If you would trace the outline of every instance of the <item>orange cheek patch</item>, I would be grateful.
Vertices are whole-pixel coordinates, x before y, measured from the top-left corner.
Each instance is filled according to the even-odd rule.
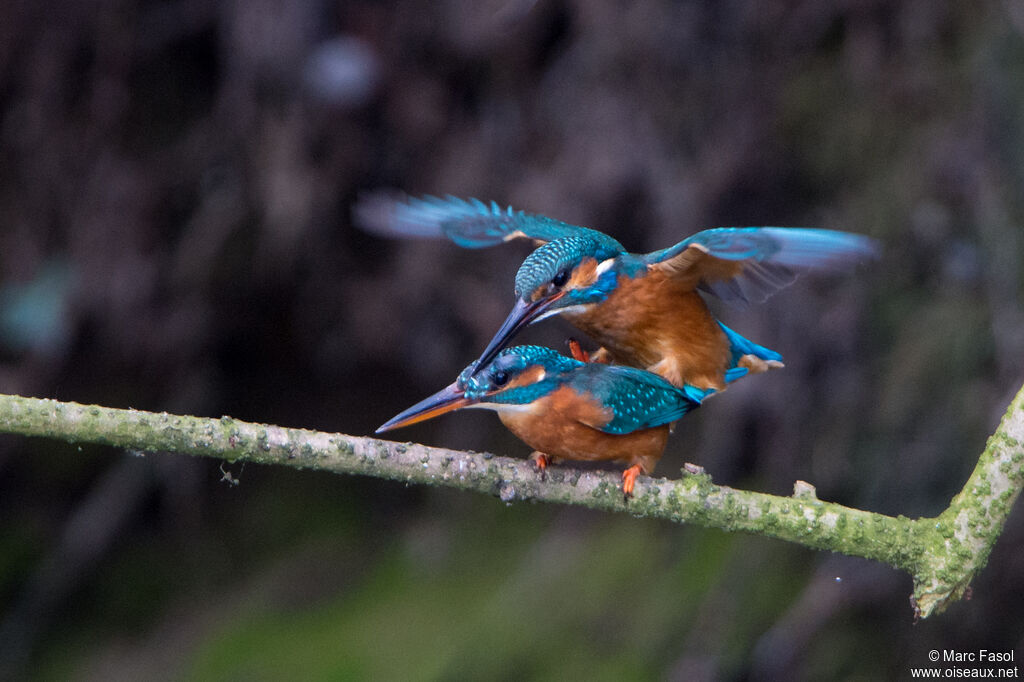
[[[564,289],[574,289],[583,288],[589,286],[595,282],[597,278],[596,272],[598,264],[597,260],[593,258],[586,258],[574,270]]]
[[[521,373],[513,379],[501,389],[502,391],[524,386],[532,385],[542,380],[545,373],[543,366],[539,365],[533,365],[528,367]]]

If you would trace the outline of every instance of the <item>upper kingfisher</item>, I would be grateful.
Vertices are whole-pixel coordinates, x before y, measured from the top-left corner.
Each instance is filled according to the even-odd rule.
[[[515,279],[515,306],[478,361],[477,368],[484,368],[522,327],[559,313],[604,347],[592,356],[595,361],[613,362],[651,370],[675,385],[722,390],[728,382],[727,371],[741,367],[756,373],[783,366],[781,354],[745,339],[714,318],[698,291],[709,292],[728,302],[762,301],[775,291],[790,284],[802,270],[840,270],[878,254],[875,241],[865,236],[831,230],[800,228],[718,228],[701,231],[671,247],[645,254],[628,253],[618,241],[603,233],[540,215],[454,197],[395,198],[378,193],[364,198],[355,207],[356,222],[370,231],[391,235],[431,237],[446,236],[461,247],[479,248],[525,237],[541,244],[521,265]]]
[[[482,368],[477,361],[465,369],[453,383],[391,419],[377,429],[378,433],[415,423],[461,408],[474,407],[494,410],[507,428],[536,451],[530,456],[540,471],[546,468],[549,458],[594,461],[624,460],[629,466],[622,474],[624,495],[632,495],[638,474],[651,474],[665,448],[671,424],[698,406],[711,391],[690,386],[676,387],[655,374],[632,367],[581,362],[542,346],[517,346],[501,350]],[[742,368],[730,373],[730,380],[747,372]]]

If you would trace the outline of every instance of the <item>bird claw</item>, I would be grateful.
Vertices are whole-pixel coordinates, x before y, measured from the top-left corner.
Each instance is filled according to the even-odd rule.
[[[570,337],[567,341],[571,357],[576,360],[585,363],[590,362],[590,354],[584,350],[578,340]]]
[[[639,464],[635,464],[624,470],[622,476],[622,486],[624,501],[628,501],[633,495],[636,480],[642,470]]]
[[[546,454],[535,450],[530,456],[529,459],[539,474],[541,481],[546,481],[547,469],[551,462],[551,458]]]
[[[705,468],[702,466],[690,463],[684,463],[683,469],[687,474],[694,475],[700,475],[705,473]]]

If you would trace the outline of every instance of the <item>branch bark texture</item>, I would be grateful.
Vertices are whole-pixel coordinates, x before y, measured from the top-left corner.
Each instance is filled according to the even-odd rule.
[[[408,483],[440,485],[494,495],[505,501],[531,500],[574,505],[764,535],[814,548],[877,560],[909,572],[913,577],[915,614],[925,618],[963,596],[974,576],[985,564],[1024,482],[1024,387],[1012,402],[963,489],[939,517],[914,519],[888,516],[818,500],[811,485],[798,481],[790,498],[717,486],[706,473],[687,475],[678,480],[639,478],[634,498],[624,501],[619,486],[619,473],[552,467],[544,481],[526,460],[367,438],[244,422],[228,417],[212,419],[5,395],[0,395],[0,432],[106,445],[147,452],[170,452],[387,478]]]

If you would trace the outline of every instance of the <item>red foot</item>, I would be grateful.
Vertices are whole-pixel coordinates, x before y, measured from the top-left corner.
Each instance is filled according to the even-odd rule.
[[[639,464],[634,465],[629,467],[623,471],[622,478],[623,482],[622,486],[624,497],[627,498],[632,497],[637,477],[644,472]]]
[[[552,459],[547,455],[536,451],[530,455],[530,460],[540,475],[542,480],[546,480],[546,471]]]
[[[571,357],[577,361],[586,362],[590,362],[590,355],[587,351],[583,350],[581,345],[577,339],[573,338],[569,338],[567,341]]]

